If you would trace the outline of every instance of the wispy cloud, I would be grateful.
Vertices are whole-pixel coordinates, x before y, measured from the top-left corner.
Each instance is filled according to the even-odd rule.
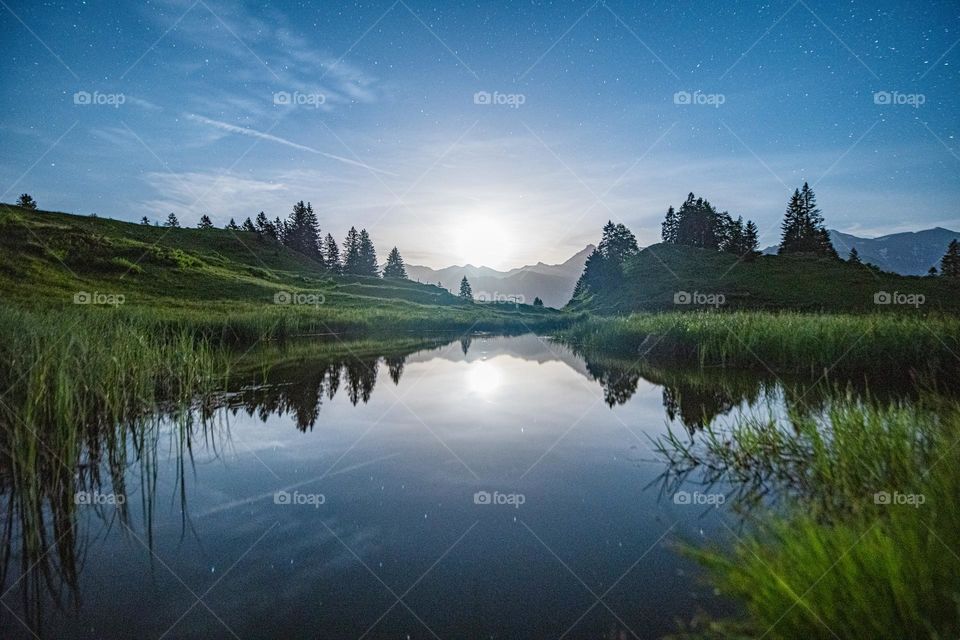
[[[185,114],[185,118],[195,122],[210,126],[223,131],[261,139],[285,145],[293,148],[312,153],[346,164],[358,167],[381,174],[394,176],[395,174],[352,159],[323,151],[268,133],[215,120],[194,114]]]

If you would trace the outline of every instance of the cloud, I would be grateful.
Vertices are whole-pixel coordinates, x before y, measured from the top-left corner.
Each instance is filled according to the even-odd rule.
[[[396,174],[376,168],[364,163],[337,155],[315,149],[272,134],[215,120],[194,114],[184,114],[187,119],[216,128],[220,130],[265,140],[285,145],[297,149],[320,155],[327,158],[346,164],[366,169],[381,174],[395,176]]]

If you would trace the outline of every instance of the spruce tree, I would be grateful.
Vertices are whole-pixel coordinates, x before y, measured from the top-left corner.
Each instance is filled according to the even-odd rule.
[[[285,223],[281,220],[279,216],[276,216],[273,222],[276,237],[280,242],[285,242]]]
[[[250,217],[247,217],[242,226],[242,230],[246,232],[256,232],[257,230]]]
[[[940,272],[942,276],[952,278],[960,278],[960,244],[957,239],[953,239],[949,244],[947,250],[940,263]]]
[[[143,216],[141,220],[141,224],[144,225],[148,226],[151,224],[149,220],[146,216]]]
[[[397,247],[393,247],[388,256],[386,264],[383,273],[383,278],[407,279],[407,275],[404,263]]]
[[[359,234],[353,225],[348,232],[343,245],[343,273],[350,275],[359,275],[361,272],[360,241]]]
[[[235,219],[231,217],[228,224],[226,225],[225,229],[226,229],[234,231],[239,231],[240,227],[236,224]]]
[[[927,277],[936,277],[938,274],[937,267],[935,266],[931,266],[927,273]]]
[[[739,256],[746,254],[745,243],[745,229],[742,217],[738,217],[736,221],[731,220],[727,227],[723,243],[721,247],[723,251]]]
[[[34,210],[38,208],[37,202],[33,199],[31,195],[27,193],[23,193],[18,197],[17,205],[23,208]]]
[[[177,217],[172,211],[168,216],[164,226],[170,228],[179,228],[180,225]]]
[[[342,274],[342,267],[339,254],[339,249],[336,241],[331,234],[328,233],[325,239],[323,252],[326,267],[334,274]]]
[[[728,215],[718,213],[708,201],[702,198],[697,198],[693,193],[689,193],[687,198],[676,213],[677,221],[677,230],[676,243],[684,245],[708,249],[719,249],[726,235]]]
[[[379,277],[379,266],[374,246],[370,237],[366,229],[362,229],[359,236],[359,244],[360,274],[373,277]]]
[[[466,276],[464,275],[460,283],[459,296],[462,299],[473,301],[473,296],[472,289],[468,280]]]
[[[283,229],[282,237],[285,244],[298,252],[322,262],[323,258],[321,251],[319,229],[318,223],[311,204],[301,200],[295,204]]]
[[[666,243],[677,244],[678,224],[678,218],[673,206],[669,206],[669,207],[664,220],[661,226],[662,230],[662,241]]]
[[[782,236],[778,251],[778,253],[800,252],[802,227],[803,225],[800,201],[800,195],[799,188],[795,190],[789,201],[783,220],[781,224]]]
[[[594,249],[585,261],[584,269],[575,287],[573,297],[583,297],[591,292],[595,292],[601,288],[605,279],[605,258],[599,249]]]
[[[809,253],[828,257],[839,258],[825,227],[822,214],[816,203],[816,196],[806,181],[802,188],[795,191],[790,200],[781,227],[783,233],[778,253]]]
[[[752,220],[748,220],[744,230],[743,247],[744,251],[743,255],[749,258],[756,256],[759,252],[759,244],[758,229],[756,224]]]
[[[859,256],[859,254],[856,247],[852,247],[848,255],[847,263],[853,264],[862,265],[862,261]]]
[[[206,213],[201,216],[197,226],[200,229],[213,229],[214,226],[210,218]]]
[[[533,302],[533,306],[536,307],[542,307],[545,305],[540,297],[535,297]]]

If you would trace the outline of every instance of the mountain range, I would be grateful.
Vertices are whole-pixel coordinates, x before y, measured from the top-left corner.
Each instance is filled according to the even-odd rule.
[[[594,249],[594,245],[588,245],[561,264],[548,265],[541,262],[500,272],[486,266],[456,265],[439,269],[415,265],[406,265],[409,278],[420,282],[440,285],[456,295],[463,275],[469,279],[476,300],[508,300],[513,299],[530,304],[536,296],[541,298],[547,307],[563,308],[570,300],[576,283],[583,270],[586,259]],[[925,275],[931,266],[937,266],[951,240],[960,238],[960,232],[938,227],[914,232],[903,232],[872,238],[865,238],[829,229],[831,240],[841,257],[846,258],[851,248],[856,248],[862,261],[872,263],[884,270],[903,275]],[[763,254],[776,254],[777,246],[770,246],[763,250]]]
[[[550,265],[541,262],[504,271],[500,271],[487,267],[470,265],[445,267],[440,269],[408,264],[406,270],[410,279],[432,284],[439,283],[443,287],[456,294],[459,290],[461,279],[466,275],[476,300],[505,300],[513,299],[530,304],[539,296],[547,307],[561,308],[571,299],[575,285],[583,270],[586,259],[594,249],[594,245],[588,245],[561,264]]]
[[[864,238],[829,229],[831,241],[841,257],[846,258],[852,248],[856,248],[861,260],[877,265],[883,270],[903,275],[926,275],[931,266],[939,267],[939,263],[951,240],[960,238],[960,232],[950,230],[940,227],[913,232],[903,232],[872,238]],[[778,251],[776,245],[764,249],[763,254],[774,254]]]

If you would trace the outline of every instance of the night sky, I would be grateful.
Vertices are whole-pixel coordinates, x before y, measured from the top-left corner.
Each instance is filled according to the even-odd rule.
[[[144,215],[160,221],[172,210],[189,226],[205,212],[219,225],[259,213],[285,217],[296,199],[312,201],[324,232],[342,238],[349,225],[368,227],[382,257],[396,244],[409,262],[437,266],[468,262],[501,268],[536,262],[560,262],[596,238],[606,219],[625,222],[643,245],[657,241],[663,212],[693,191],[730,213],[756,219],[765,245],[773,242],[789,193],[806,179],[814,186],[829,227],[865,236],[936,226],[960,228],[960,102],[960,2],[696,2],[473,2],[281,3],[174,0],[155,2],[50,2],[2,0],[0,201],[11,202],[26,190],[46,209],[138,220]]]

